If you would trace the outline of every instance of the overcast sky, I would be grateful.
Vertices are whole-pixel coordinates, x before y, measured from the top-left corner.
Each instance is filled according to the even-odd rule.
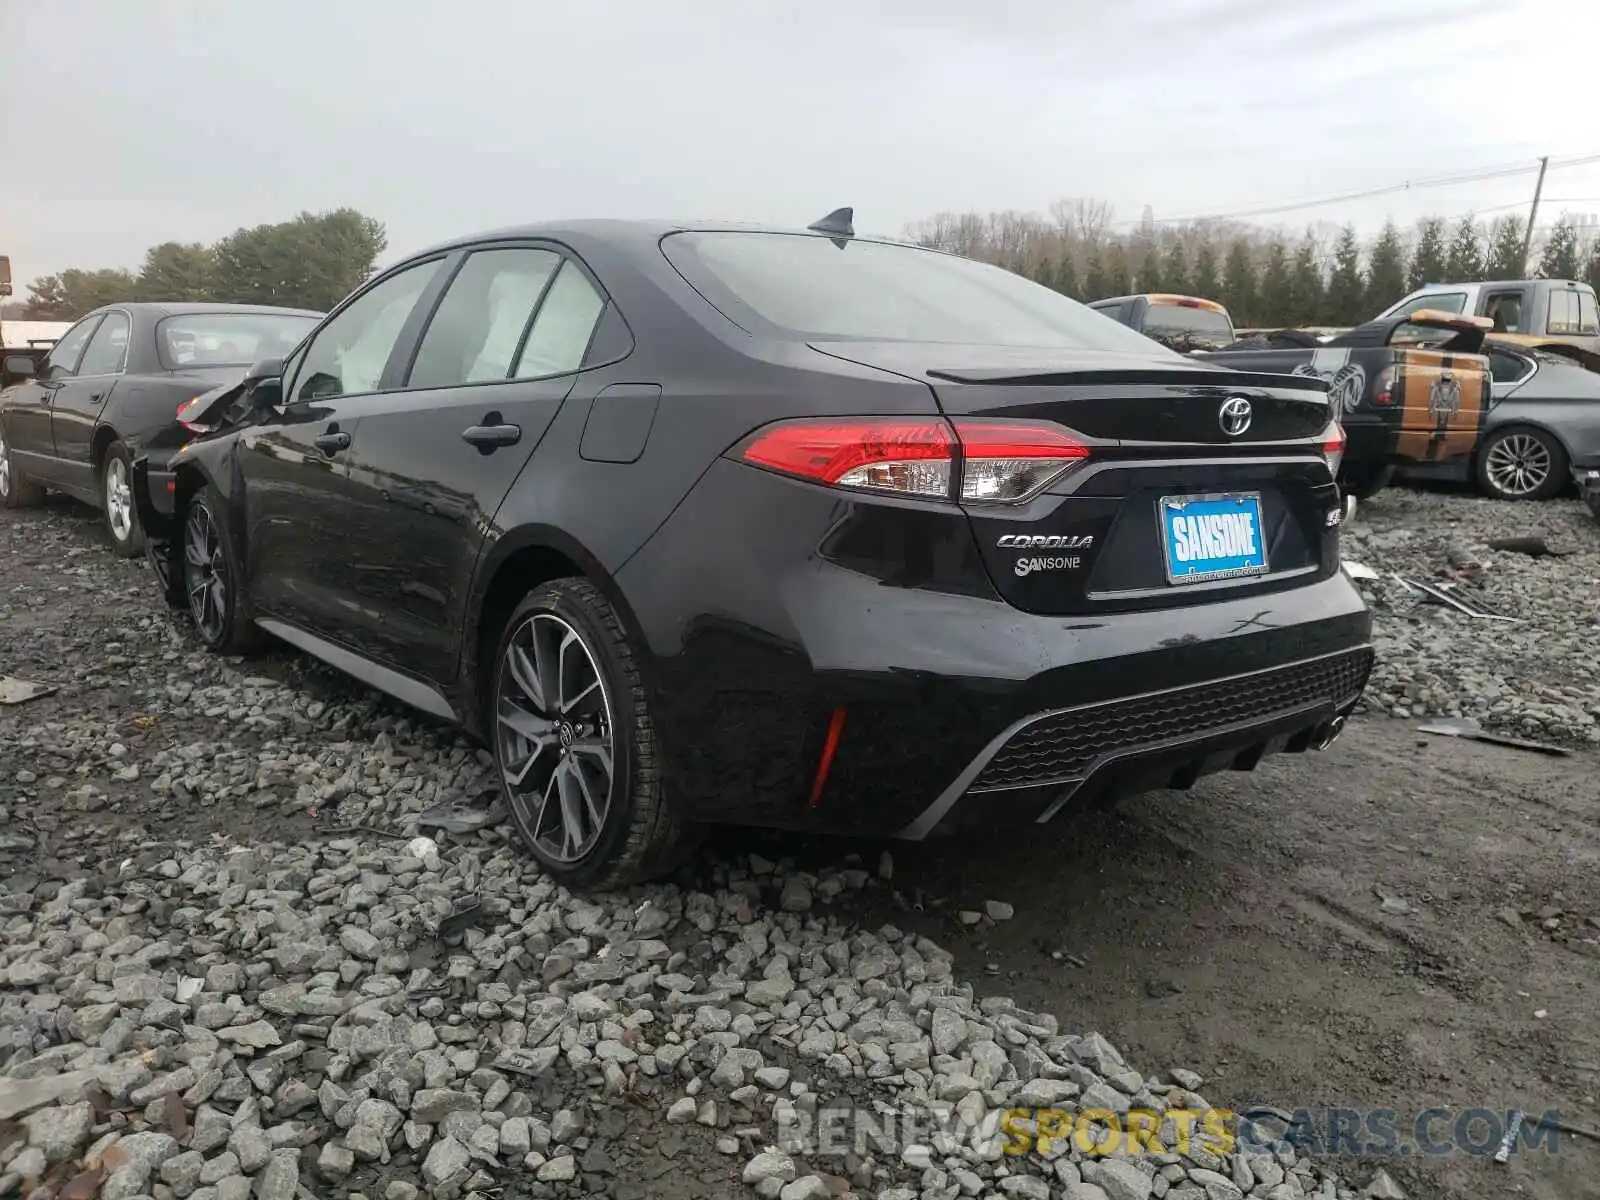
[[[387,223],[391,258],[444,237],[524,221],[594,214],[729,217],[804,224],[839,204],[854,204],[860,230],[899,234],[908,221],[942,210],[1044,210],[1058,197],[1097,196],[1131,224],[1148,203],[1160,218],[1235,212],[1455,173],[1600,153],[1592,48],[1600,39],[1596,0],[862,0],[324,0],[0,0],[0,234],[20,281],[71,266],[138,266],[146,246],[168,239],[211,241],[235,228],[349,204]],[[1267,220],[1297,228],[1312,220],[1408,223],[1424,213],[1494,215],[1530,198],[1535,178],[1527,174],[1285,213]],[[1545,196],[1600,213],[1600,163],[1550,172]]]

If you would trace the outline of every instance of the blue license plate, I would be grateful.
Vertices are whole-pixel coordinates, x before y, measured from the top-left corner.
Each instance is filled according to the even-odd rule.
[[[1258,492],[1214,495],[1163,497],[1158,504],[1162,535],[1165,567],[1169,582],[1176,584],[1263,574],[1269,567],[1262,533],[1261,504]]]

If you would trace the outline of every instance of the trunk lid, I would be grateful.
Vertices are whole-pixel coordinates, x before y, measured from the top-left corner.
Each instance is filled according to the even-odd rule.
[[[811,344],[823,353],[928,383],[946,417],[1049,421],[1068,429],[1090,447],[1090,455],[1022,504],[965,505],[981,555],[998,592],[1015,607],[1032,613],[1070,615],[1165,608],[1302,585],[1337,570],[1338,491],[1322,448],[1332,417],[1325,381],[1235,370],[1155,350],[1149,356],[1007,347],[828,342]],[[1240,427],[1239,400],[1245,401],[1249,419]]]
[[[918,343],[812,342],[811,348],[838,358],[927,382],[946,415],[1051,420],[1096,441],[1242,447],[1314,437],[1330,422],[1325,384],[1277,375],[1233,370],[1154,349],[1148,358],[1115,353],[1022,347],[929,345]],[[1220,421],[1220,405],[1237,394],[1251,400],[1252,420],[1240,434],[1225,433]]]

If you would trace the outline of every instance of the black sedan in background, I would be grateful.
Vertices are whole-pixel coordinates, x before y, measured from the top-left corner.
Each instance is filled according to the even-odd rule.
[[[1333,478],[1343,440],[1321,380],[1244,373],[1186,359],[1052,291],[998,268],[920,247],[855,236],[845,210],[804,231],[604,221],[530,227],[453,241],[400,262],[344,301],[286,361],[258,364],[243,391],[219,393],[220,425],[160,464],[136,463],[136,496],[173,605],[187,609],[207,647],[232,655],[270,633],[423,710],[467,727],[493,749],[513,823],[546,871],[577,886],[649,877],[671,864],[695,822],[726,821],[919,838],[967,823],[1019,832],[1074,805],[1326,745],[1357,701],[1371,665],[1370,613],[1337,563],[1342,504]],[[171,487],[145,488],[151,466],[174,469]]]
[[[180,406],[264,357],[286,354],[316,323],[321,314],[302,310],[228,304],[128,303],[99,308],[79,321],[60,338],[40,367],[22,355],[7,356],[6,370],[24,380],[0,394],[0,507],[19,507],[38,502],[45,489],[55,489],[103,509],[110,541],[120,555],[137,555],[142,541],[130,489],[129,467],[143,442],[173,426]]]

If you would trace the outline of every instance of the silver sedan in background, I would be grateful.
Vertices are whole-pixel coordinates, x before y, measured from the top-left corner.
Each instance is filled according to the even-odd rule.
[[[1524,346],[1508,339],[1490,337],[1482,350],[1490,358],[1492,378],[1491,404],[1475,454],[1469,462],[1449,466],[1405,468],[1400,474],[1404,477],[1450,479],[1473,482],[1484,495],[1499,499],[1538,500],[1550,498],[1600,467],[1600,356],[1573,346]]]

